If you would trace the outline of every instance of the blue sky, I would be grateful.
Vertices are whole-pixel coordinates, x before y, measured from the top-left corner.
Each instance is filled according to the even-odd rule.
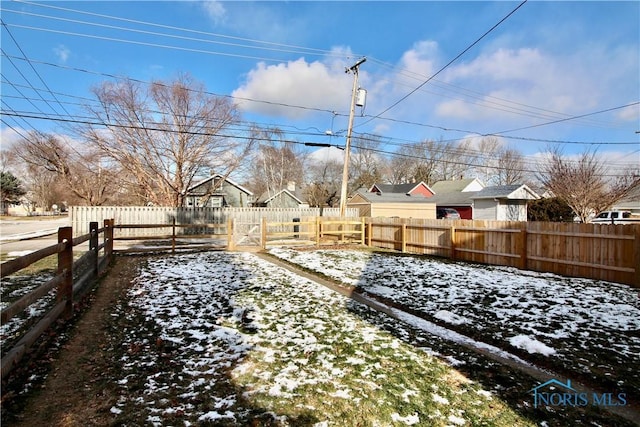
[[[197,2],[193,1],[83,2],[26,2],[2,1],[2,113],[72,117],[81,115],[78,104],[90,95],[90,88],[116,74],[146,81],[172,78],[185,71],[204,83],[210,93],[235,97],[246,121],[281,127],[292,140],[343,144],[354,76],[343,71],[364,56],[368,60],[360,67],[359,84],[368,91],[366,108],[357,111],[354,131],[379,134],[387,150],[394,151],[401,145],[426,139],[454,140],[501,132],[505,144],[533,157],[557,140],[568,154],[597,148],[612,165],[627,162],[640,163],[640,48],[640,2],[529,1],[434,78],[425,82],[517,7],[521,2],[450,1],[374,2]],[[3,115],[2,131],[3,146],[12,140],[16,131],[36,129],[61,132],[60,122]],[[324,132],[332,128],[335,135],[330,142]]]

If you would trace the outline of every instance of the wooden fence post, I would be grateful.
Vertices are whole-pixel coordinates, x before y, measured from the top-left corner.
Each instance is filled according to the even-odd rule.
[[[110,259],[112,255],[113,251],[114,223],[114,219],[104,219],[104,237],[103,235],[104,242],[104,247],[105,255],[108,259],[107,263],[110,263]]]
[[[261,217],[261,245],[262,249],[266,249],[267,243],[267,220],[265,216]]]
[[[450,229],[450,258],[453,260],[457,259],[456,258],[456,233],[455,226],[452,225]]]
[[[528,265],[527,256],[527,231],[526,226],[521,229],[520,236],[520,246],[521,244],[520,253],[520,269],[526,270]]]
[[[175,215],[172,219],[172,254],[175,254],[176,244],[176,220]]]
[[[316,245],[318,246],[320,245],[321,235],[321,221],[319,216],[316,216]]]
[[[234,237],[233,229],[234,227],[234,223],[233,218],[230,217],[227,222],[227,248],[230,252],[231,251],[235,250]]]
[[[401,226],[401,252],[404,253],[406,252],[406,235],[407,230],[406,223],[403,222]]]
[[[93,254],[92,267],[94,271],[92,276],[97,277],[98,275],[99,268],[98,261],[99,263],[98,250],[99,239],[98,230],[98,222],[90,222],[89,227],[90,236],[89,245],[89,251]]]
[[[371,219],[367,224],[367,246],[371,247],[372,243],[372,241],[373,225]]]
[[[58,231],[58,243],[66,243],[64,250],[58,253],[58,266],[57,273],[64,276],[62,282],[58,285],[56,299],[59,302],[66,300],[65,310],[63,316],[67,318],[70,318],[73,312],[73,242],[72,244],[73,236],[72,227],[61,227]]]
[[[635,275],[634,280],[636,288],[640,288],[640,225],[635,225],[634,251],[634,255]]]
[[[365,226],[366,226],[364,217],[361,217],[361,235],[360,244],[365,245]]]

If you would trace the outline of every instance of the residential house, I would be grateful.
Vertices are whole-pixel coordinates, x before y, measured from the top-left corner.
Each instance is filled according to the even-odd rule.
[[[388,184],[373,184],[371,188],[367,191],[371,192],[385,194],[391,193],[396,194],[405,194],[413,196],[420,195],[426,197],[430,197],[434,195],[434,191],[422,181],[418,183],[394,184],[396,185]]]
[[[524,184],[520,185],[511,185],[493,186],[487,187],[473,194],[472,198],[473,202],[473,219],[495,220],[516,221],[527,221],[527,202],[530,200],[536,200],[541,197]]]
[[[541,198],[538,194],[527,186],[519,184],[515,185],[490,186],[486,188],[477,178],[436,182],[431,187],[436,193],[431,199],[440,207],[452,208],[458,211],[462,219],[506,220],[527,221],[527,201]]]
[[[483,183],[475,177],[470,179],[464,179],[441,181],[434,183],[431,187],[435,193],[434,200],[439,208],[454,208],[460,215],[461,219],[474,219],[473,214],[473,203],[472,196],[477,192],[481,190],[485,187]]]
[[[283,208],[307,208],[310,206],[304,201],[304,197],[301,192],[297,190],[295,182],[292,181],[287,184],[287,187],[280,190],[274,193],[265,192],[257,198],[257,200],[254,205],[258,207]]]
[[[430,201],[430,198],[419,195],[414,196],[404,193],[390,193],[365,191],[361,189],[356,192],[347,202],[347,208],[358,208],[360,216],[371,217],[390,217],[411,218],[436,219],[436,204]]]
[[[630,194],[612,206],[610,210],[619,210],[628,211],[634,214],[640,214],[640,186],[631,191]]]
[[[188,189],[185,198],[185,206],[190,207],[246,207],[251,206],[254,198],[253,193],[249,190],[230,179],[219,174],[216,174],[194,185]]]

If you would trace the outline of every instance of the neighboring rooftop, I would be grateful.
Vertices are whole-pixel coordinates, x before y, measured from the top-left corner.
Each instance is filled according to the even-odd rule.
[[[473,191],[477,191],[483,188],[484,184],[476,178],[471,178],[467,179],[463,179],[444,181],[439,181],[433,184],[430,188],[437,194],[449,193],[454,192]]]

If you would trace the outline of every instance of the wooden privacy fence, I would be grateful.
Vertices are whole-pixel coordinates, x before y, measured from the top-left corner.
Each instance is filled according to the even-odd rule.
[[[9,350],[4,352],[1,361],[1,376],[3,380],[7,375],[42,334],[59,318],[69,319],[73,312],[73,302],[78,300],[90,289],[90,285],[108,267],[113,251],[113,220],[104,220],[104,227],[98,229],[98,222],[90,222],[89,233],[75,238],[71,227],[61,227],[58,232],[58,243],[15,259],[0,264],[0,279],[5,280],[7,276],[19,271],[44,258],[57,254],[57,272],[55,277],[31,291],[1,311],[1,321],[3,325],[26,310],[49,293],[52,289],[56,289],[55,304]],[[89,242],[88,250],[74,262],[73,248],[87,241]],[[99,235],[103,234],[103,243],[99,242]]]
[[[393,249],[409,253],[441,256],[456,260],[515,267],[523,269],[618,282],[640,287],[640,225],[568,224],[564,223],[499,221],[463,220],[434,220],[370,218],[366,222],[366,242],[368,246]]]

